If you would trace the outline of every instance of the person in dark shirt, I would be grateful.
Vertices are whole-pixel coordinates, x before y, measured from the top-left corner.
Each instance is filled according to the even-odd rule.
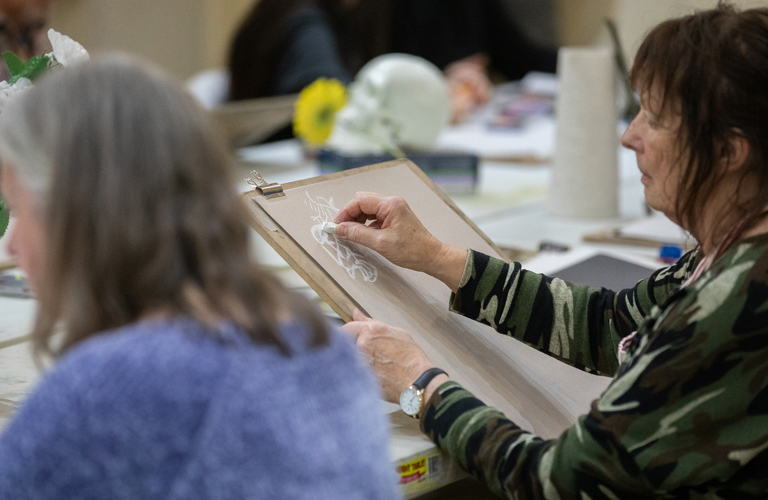
[[[335,78],[347,84],[367,62],[384,53],[399,52],[423,57],[445,72],[452,90],[455,113],[464,114],[468,110],[459,108],[486,102],[490,94],[489,71],[494,71],[509,79],[518,79],[531,70],[554,72],[556,64],[556,50],[536,46],[521,36],[499,0],[425,0],[417,2],[405,0],[259,0],[246,18],[233,40],[229,62],[231,75],[230,101],[296,93],[319,77]]]
[[[541,47],[524,38],[500,0],[427,0],[415,2],[410,0],[392,0],[393,13],[391,51],[408,53],[425,58],[444,70],[454,63],[480,54],[485,55],[489,69],[499,73],[502,77],[512,80],[519,79],[532,70],[555,72],[557,54],[554,48]]]

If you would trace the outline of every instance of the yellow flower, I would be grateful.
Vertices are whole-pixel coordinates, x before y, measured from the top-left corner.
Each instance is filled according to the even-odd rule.
[[[347,104],[347,90],[338,80],[332,79],[320,78],[300,92],[296,106],[293,125],[295,134],[311,145],[316,146],[324,144],[333,131],[336,113]]]

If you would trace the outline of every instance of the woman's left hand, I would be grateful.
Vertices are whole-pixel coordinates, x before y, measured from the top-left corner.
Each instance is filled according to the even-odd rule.
[[[390,403],[399,403],[400,393],[407,388],[425,371],[434,367],[424,352],[406,331],[369,318],[356,309],[353,313],[353,321],[341,328],[355,339],[358,347],[377,374],[382,390],[384,398]]]

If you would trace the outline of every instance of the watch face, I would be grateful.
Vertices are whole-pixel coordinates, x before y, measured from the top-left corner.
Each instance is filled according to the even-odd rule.
[[[419,392],[412,386],[402,391],[400,398],[400,404],[401,408],[407,415],[414,416],[419,412],[421,405],[421,400]]]

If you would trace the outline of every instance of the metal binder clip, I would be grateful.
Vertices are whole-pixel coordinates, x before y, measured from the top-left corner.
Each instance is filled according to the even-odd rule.
[[[249,177],[245,178],[246,182],[264,195],[266,199],[270,199],[285,196],[285,194],[281,185],[277,183],[268,183],[257,171],[253,170],[251,173],[255,180]]]

